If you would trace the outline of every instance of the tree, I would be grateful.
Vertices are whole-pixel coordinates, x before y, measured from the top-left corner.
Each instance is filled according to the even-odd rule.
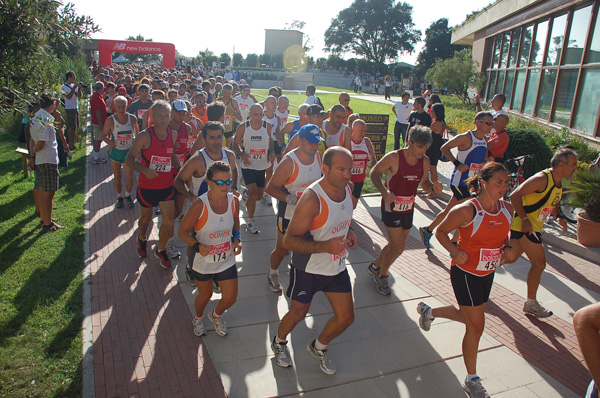
[[[69,55],[72,59],[78,54],[76,45],[72,48],[68,47],[99,29],[90,18],[77,16],[71,4],[61,8],[62,4],[54,0],[5,0],[0,3],[0,50],[0,114],[10,110],[22,110],[23,105],[36,101],[39,93],[46,91],[60,79],[64,77],[55,75],[51,67],[57,63],[57,56]]]
[[[483,74],[478,71],[478,63],[472,59],[472,54],[471,49],[465,49],[455,53],[454,57],[445,60],[441,59],[436,60],[432,68],[426,72],[425,79],[432,82],[440,89],[446,88],[465,103],[471,102],[467,90],[471,87],[475,87],[479,93],[483,86],[484,78]]]
[[[200,62],[204,62],[208,64],[209,66],[213,64],[212,63],[213,61],[217,62],[218,58],[213,52],[207,49],[199,51],[197,58]]]
[[[257,67],[258,61],[258,55],[253,53],[249,53],[246,58],[246,62],[248,67]]]
[[[414,52],[414,45],[420,40],[420,31],[416,30],[412,21],[412,6],[404,2],[394,3],[395,0],[355,0],[350,6],[339,13],[325,33],[325,50],[336,54],[353,53],[382,67],[385,62],[397,59],[400,54]]]
[[[416,71],[417,76],[423,77],[427,71],[434,63],[438,59],[445,59],[452,58],[455,52],[467,48],[468,46],[451,45],[451,40],[452,30],[448,25],[448,18],[442,18],[433,22],[425,32],[424,46],[418,56],[417,61]]]
[[[239,67],[243,65],[243,55],[239,53],[234,53],[233,56],[233,66],[235,67]]]
[[[227,53],[222,53],[219,57],[219,63],[224,63],[225,67],[226,66],[230,65],[231,61],[231,56]]]
[[[306,23],[305,21],[297,20],[293,20],[292,22],[286,23],[284,29],[287,30],[296,30],[301,31],[305,27]],[[304,33],[303,34],[303,38],[304,42],[302,46],[307,53],[309,51],[313,48],[310,44],[310,36]]]

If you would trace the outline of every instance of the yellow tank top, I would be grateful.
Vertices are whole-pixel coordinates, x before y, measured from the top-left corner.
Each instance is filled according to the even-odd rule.
[[[541,232],[544,223],[562,197],[562,187],[556,187],[550,168],[542,171],[547,175],[548,182],[543,192],[533,192],[523,197],[522,202],[528,218],[533,228],[534,232]],[[518,216],[513,219],[511,229],[517,231],[521,231],[521,220]]]

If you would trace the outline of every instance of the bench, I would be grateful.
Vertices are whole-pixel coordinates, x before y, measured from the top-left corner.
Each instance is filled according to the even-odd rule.
[[[18,147],[14,151],[22,155],[22,161],[23,171],[25,175],[25,177],[28,177],[28,163],[29,151],[26,149]]]

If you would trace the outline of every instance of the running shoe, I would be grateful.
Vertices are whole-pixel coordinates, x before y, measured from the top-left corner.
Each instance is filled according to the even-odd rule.
[[[289,350],[287,346],[287,342],[276,343],[276,338],[275,335],[272,341],[271,347],[275,355],[275,362],[281,367],[287,368],[292,366],[292,362],[291,357]]]
[[[181,257],[181,253],[173,241],[168,241],[166,247],[166,251],[169,257],[175,259],[177,259]]]
[[[269,271],[268,276],[269,291],[276,293],[280,293],[282,292],[282,288],[279,281],[279,275],[277,274],[271,274]]]
[[[261,232],[255,222],[249,222],[246,227],[247,231],[252,234],[257,234]]]
[[[158,260],[159,258],[159,263],[162,267],[166,269],[170,269],[172,265],[166,250],[159,251],[157,246],[154,251],[154,255]]]
[[[469,397],[474,398],[488,398],[491,396],[487,392],[485,388],[482,386],[480,377],[475,377],[475,378],[465,382],[463,386],[464,391],[468,394]]]
[[[212,311],[211,311],[208,316],[210,320],[214,325],[215,327],[215,331],[219,336],[223,337],[228,335],[227,327],[226,324],[222,318],[223,317],[215,318],[214,316]]]
[[[133,208],[134,206],[134,202],[131,196],[132,195],[127,195],[129,196],[125,196],[125,200],[127,204],[128,208]]]
[[[377,266],[373,263],[370,263],[367,269],[368,274],[369,274],[372,276],[378,275],[380,270],[380,268],[376,267]]]
[[[420,227],[419,230],[421,237],[423,243],[427,250],[432,248],[430,241],[433,235],[427,228],[428,227]]]
[[[155,215],[160,215],[161,213],[160,207],[156,207],[155,210]]]
[[[264,205],[269,206],[273,205],[272,204],[272,199],[269,195],[265,193],[262,198],[261,201]]]
[[[142,258],[145,258],[147,255],[147,240],[141,240],[141,239],[138,234],[137,241],[137,251],[138,255]]]
[[[213,279],[212,281],[213,291],[214,294],[221,294],[221,290],[220,287],[217,282]]]
[[[202,336],[206,335],[206,331],[204,323],[204,318],[199,318],[201,319],[194,318],[193,321],[193,331],[196,336]]]
[[[532,304],[528,304],[526,301],[523,308],[523,311],[527,314],[532,315],[539,318],[545,318],[549,317],[553,315],[553,312],[548,310],[543,306],[537,300]]]
[[[42,225],[42,231],[45,232],[53,232],[59,230],[67,228],[52,221],[49,225]]]
[[[319,366],[322,372],[329,375],[334,375],[337,370],[334,364],[330,358],[327,350],[317,350],[315,346],[315,340],[307,345],[306,349],[310,356],[317,360],[319,362]]]
[[[379,293],[386,296],[391,294],[391,290],[389,286],[389,275],[382,276],[378,273],[373,275],[373,279],[376,285],[376,288]]]
[[[115,208],[117,208],[119,209],[124,207],[124,198],[119,196],[115,204]]]
[[[433,319],[429,318],[428,314],[431,307],[424,303],[425,302],[420,302],[417,307],[417,311],[420,315],[419,321],[419,325],[423,331],[429,331],[431,326],[432,322],[435,318]]]
[[[186,265],[185,272],[185,276],[187,284],[188,282],[191,286],[195,286],[195,281],[191,273],[192,269]]]

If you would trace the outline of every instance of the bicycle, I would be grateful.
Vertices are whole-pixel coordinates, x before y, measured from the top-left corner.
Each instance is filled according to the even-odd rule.
[[[519,185],[525,181],[523,168],[526,160],[531,159],[535,156],[533,155],[523,155],[521,156],[505,160],[505,165],[513,164],[518,169],[514,172],[509,173],[510,180],[508,186],[505,196],[505,200],[509,200],[510,195],[518,188]]]

